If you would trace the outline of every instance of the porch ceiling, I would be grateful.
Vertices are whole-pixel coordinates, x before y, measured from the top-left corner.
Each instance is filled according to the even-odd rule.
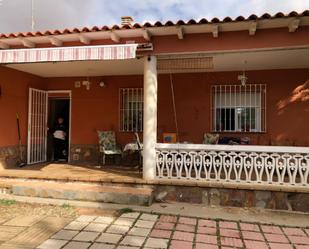
[[[179,70],[174,72],[178,72],[229,71],[254,70],[281,69],[309,68],[309,47],[304,48],[296,48],[290,49],[286,48],[269,50],[244,51],[236,51],[203,53],[203,56],[213,58],[213,69],[185,70]],[[93,76],[116,75],[139,75],[143,74],[143,59],[131,59],[127,60],[86,61],[63,62],[51,63],[38,63],[10,64],[5,66],[43,77],[59,77],[82,76]],[[183,55],[164,55],[164,57],[178,57]],[[195,54],[187,55],[184,57],[194,58]],[[159,71],[159,73],[164,73],[164,71]]]

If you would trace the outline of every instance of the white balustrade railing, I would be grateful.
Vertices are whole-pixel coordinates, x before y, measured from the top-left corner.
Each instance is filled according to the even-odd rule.
[[[249,184],[285,186],[292,187],[309,187],[309,147],[262,146],[242,145],[215,145],[193,144],[159,144],[156,145],[156,178],[167,180],[210,181],[211,182]]]

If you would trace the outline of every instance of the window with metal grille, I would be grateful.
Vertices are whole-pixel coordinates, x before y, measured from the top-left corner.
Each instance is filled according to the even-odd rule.
[[[212,86],[212,131],[217,132],[266,132],[266,85],[262,84],[248,84],[246,85],[216,85]]]
[[[143,131],[143,89],[141,88],[121,88],[119,93],[120,113],[120,131],[135,132]]]

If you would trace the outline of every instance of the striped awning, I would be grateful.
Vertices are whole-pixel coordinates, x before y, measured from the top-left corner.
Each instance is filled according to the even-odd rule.
[[[123,44],[121,45],[110,45],[88,46],[45,48],[16,49],[12,49],[0,50],[0,63],[8,64],[9,63],[24,63],[47,62],[78,61],[101,60],[116,60],[131,59],[136,57],[136,52],[138,44]]]

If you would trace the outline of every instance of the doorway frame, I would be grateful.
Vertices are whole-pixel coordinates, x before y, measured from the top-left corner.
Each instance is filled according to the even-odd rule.
[[[69,104],[69,133],[68,150],[68,163],[70,163],[71,159],[71,130],[72,124],[71,126],[72,114],[72,90],[47,90],[47,98],[49,101],[49,98],[53,98],[54,97],[50,97],[49,94],[58,94],[56,93],[63,94],[68,94]],[[46,114],[49,115],[49,113]],[[57,98],[56,96],[55,98]],[[47,151],[46,152],[47,154]]]

